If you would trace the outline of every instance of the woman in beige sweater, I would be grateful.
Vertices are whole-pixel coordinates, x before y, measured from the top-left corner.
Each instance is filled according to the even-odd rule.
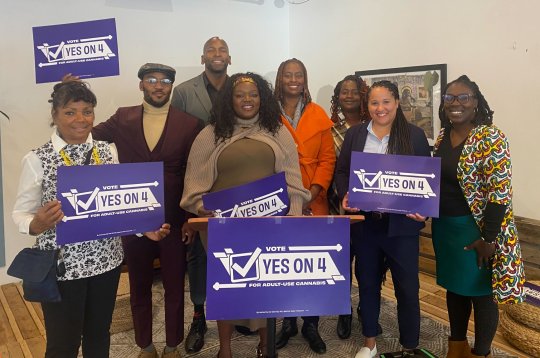
[[[203,207],[202,194],[213,192],[252,182],[279,172],[285,172],[290,202],[289,215],[301,215],[304,204],[310,200],[310,192],[303,187],[295,143],[290,133],[281,123],[279,105],[273,97],[269,83],[260,76],[251,72],[232,75],[226,83],[214,108],[210,124],[202,130],[193,143],[188,161],[181,207],[188,211],[200,216],[212,216],[212,212]],[[260,341],[257,351],[257,357],[264,357],[266,342],[266,331],[264,319],[237,321],[217,321],[220,343],[219,358],[232,358],[230,340],[235,324],[240,324],[259,331]]]

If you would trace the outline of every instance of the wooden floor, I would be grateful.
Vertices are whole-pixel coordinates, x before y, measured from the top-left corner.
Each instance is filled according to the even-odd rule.
[[[43,357],[45,349],[45,334],[42,311],[39,304],[33,304],[23,300],[21,287],[17,284],[0,285],[0,358],[18,358]],[[420,300],[422,313],[444,324],[448,324],[445,299],[445,290],[436,285],[434,277],[426,274],[420,274],[421,281]],[[530,357],[508,344],[499,331],[493,345],[519,357]],[[383,289],[383,296],[388,299],[395,300],[390,276]],[[473,335],[474,325],[471,321],[469,327],[471,337]]]

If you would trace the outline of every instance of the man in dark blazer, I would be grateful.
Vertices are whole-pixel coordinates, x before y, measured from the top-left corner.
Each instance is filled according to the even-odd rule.
[[[211,110],[219,91],[227,79],[227,67],[232,63],[227,43],[218,37],[212,37],[204,44],[200,62],[205,66],[203,73],[175,87],[173,92],[171,106],[197,117],[203,125],[208,124],[211,116]],[[185,344],[186,352],[191,353],[198,352],[204,346],[204,336],[207,330],[204,307],[206,296],[206,253],[198,235],[188,249],[188,274],[190,285],[190,298],[194,306],[194,317]]]
[[[153,260],[159,257],[162,282],[164,287],[166,346],[161,356],[168,358],[179,358],[180,354],[177,348],[184,336],[184,286],[186,251],[186,244],[192,240],[194,233],[185,225],[187,213],[179,207],[183,186],[186,165],[191,146],[201,127],[199,122],[196,118],[170,106],[170,97],[176,71],[171,67],[162,64],[148,63],[139,68],[138,76],[141,80],[139,86],[144,95],[143,105],[119,108],[115,114],[106,121],[97,125],[92,132],[94,138],[111,142],[117,146],[120,163],[147,162],[162,161],[164,165],[165,219],[171,226],[170,234],[158,242],[134,235],[123,237],[124,250],[129,272],[130,290],[130,299],[133,317],[136,343],[142,349],[138,357],[157,358],[158,354],[152,342],[152,284],[154,273]]]
[[[205,66],[204,72],[199,75],[176,86],[173,92],[171,106],[190,114],[200,119],[205,124],[209,122],[211,110],[217,96],[218,91],[221,89],[228,77],[227,72],[228,65],[232,64],[228,46],[226,42],[218,37],[212,37],[203,45],[203,53],[201,56],[201,64]]]

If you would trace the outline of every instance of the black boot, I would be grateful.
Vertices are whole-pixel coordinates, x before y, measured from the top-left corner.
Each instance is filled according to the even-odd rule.
[[[282,326],[280,332],[276,336],[276,349],[280,349],[286,346],[290,338],[298,334],[298,330],[296,320],[292,320],[285,318],[283,321]]]
[[[345,339],[349,338],[351,334],[352,318],[352,314],[348,314],[350,315],[339,315],[339,317],[337,323],[337,329],[336,329],[338,337],[341,339]]]
[[[302,330],[302,334],[308,342],[311,349],[315,352],[319,354],[324,354],[326,351],[326,345],[320,336],[318,330],[317,325],[313,323],[304,323]]]

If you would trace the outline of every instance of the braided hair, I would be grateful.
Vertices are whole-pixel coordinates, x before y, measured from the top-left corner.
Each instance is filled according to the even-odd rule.
[[[300,66],[302,70],[304,75],[303,96],[303,103],[306,105],[312,101],[312,99],[308,87],[308,80],[307,71],[305,66],[299,59],[293,58],[285,61],[280,64],[276,77],[275,86],[274,96],[279,102],[283,103],[283,74],[285,66],[290,63],[296,63]]]
[[[209,123],[214,125],[215,142],[224,141],[232,137],[236,120],[236,115],[233,108],[233,90],[239,79],[244,78],[249,78],[253,80],[258,90],[260,99],[259,118],[258,123],[260,127],[275,135],[281,126],[280,108],[273,95],[271,85],[263,77],[254,73],[248,72],[246,73],[238,73],[229,77],[220,91],[216,102],[211,112],[212,115]]]
[[[368,121],[370,119],[367,102],[367,95],[369,88],[366,83],[359,77],[355,75],[347,75],[345,78],[338,82],[334,90],[334,93],[331,99],[331,118],[334,123],[340,122],[338,115],[341,111],[341,106],[339,102],[339,95],[343,84],[347,81],[351,81],[355,83],[359,93],[360,97],[360,106],[359,108],[360,118],[362,122]]]
[[[410,131],[408,122],[402,110],[401,105],[398,105],[396,116],[392,124],[389,139],[387,151],[388,154],[413,155],[414,153],[413,147],[411,141]],[[386,80],[382,80],[372,84],[367,93],[368,100],[373,89],[381,87],[387,89],[395,100],[399,100],[399,94],[398,87],[393,83]]]
[[[461,83],[468,87],[472,91],[474,96],[478,100],[478,105],[476,109],[476,113],[472,123],[474,126],[483,125],[491,125],[493,122],[493,117],[494,111],[490,109],[490,108],[485,98],[481,92],[478,86],[475,82],[471,81],[467,75],[461,75],[460,77],[453,81],[447,84],[443,91],[444,95],[452,84]],[[441,101],[439,108],[439,118],[440,118],[442,127],[447,128],[451,126],[450,121],[447,117],[444,108],[444,101]]]
[[[88,83],[77,80],[67,81],[58,83],[53,87],[53,91],[51,94],[51,98],[47,101],[52,104],[51,112],[53,117],[57,110],[66,106],[70,101],[77,102],[82,101],[91,104],[94,108],[97,104],[97,99],[94,93],[90,89]],[[51,127],[55,124],[51,122]]]

